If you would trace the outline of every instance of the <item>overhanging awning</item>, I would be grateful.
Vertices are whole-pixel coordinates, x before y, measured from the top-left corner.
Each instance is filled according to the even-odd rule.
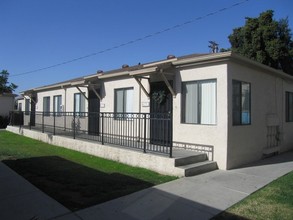
[[[89,89],[90,90],[92,90],[99,100],[101,100],[101,96],[98,93],[95,88],[101,86],[99,82],[98,84],[96,80],[98,78],[95,76],[90,76],[92,77],[88,77],[86,81],[85,79],[69,83],[71,84],[69,85],[76,87],[79,91],[84,97],[84,98],[88,100],[88,97],[81,91],[80,87],[85,87]],[[93,83],[90,79],[93,79],[94,81]]]
[[[134,78],[139,85],[140,87],[148,98],[150,97],[150,94],[144,86],[141,81],[142,78],[145,78],[145,76],[149,76],[150,74],[157,73],[159,69],[157,66],[153,66],[155,67],[151,67],[137,70],[131,71],[129,73],[130,76],[134,77]]]
[[[137,70],[131,71],[129,73],[130,76],[147,76],[154,73],[157,73],[159,69],[157,66],[153,66],[155,67],[151,67]]]
[[[98,97],[100,101],[102,99],[101,96],[96,90],[93,85],[89,84],[89,87],[88,88],[92,90],[97,97],[97,99]]]
[[[36,105],[36,99],[35,101],[36,96],[36,93],[34,89],[32,89],[30,90],[24,91],[22,94],[25,99],[30,99],[30,101],[35,103]]]
[[[78,81],[70,82],[71,87],[72,86],[76,86],[75,87],[77,86],[80,87],[86,87],[86,85],[85,80],[80,80]]]
[[[87,81],[88,87],[88,89],[92,90],[96,96],[99,100],[102,100],[101,96],[96,90],[97,88],[101,88],[102,84],[100,80],[96,78],[98,77],[97,76],[95,77],[91,77],[91,80],[89,77]]]
[[[171,94],[172,94],[175,98],[176,94],[173,88],[169,82],[166,76],[167,75],[174,75],[174,73],[164,72],[164,69],[160,68],[157,66],[151,66],[153,67],[149,67],[137,70],[131,71],[130,70],[129,75],[134,77],[135,81],[136,80],[140,87],[149,99],[150,95],[150,94],[146,89],[141,82],[141,78],[146,78],[146,76],[150,76],[149,77],[153,74],[159,74],[162,79],[166,85]],[[147,79],[149,79],[148,77]]]
[[[165,83],[170,92],[173,96],[174,97],[176,97],[176,94],[173,88],[166,77],[165,74],[169,74],[170,73],[165,73],[163,70],[163,68],[160,72],[161,77]]]

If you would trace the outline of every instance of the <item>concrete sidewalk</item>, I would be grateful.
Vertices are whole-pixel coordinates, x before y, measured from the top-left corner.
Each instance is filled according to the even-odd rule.
[[[0,163],[0,219],[7,220],[23,220],[21,219],[30,220],[37,220],[50,219],[58,216],[68,214],[72,212],[51,198],[38,189],[1,162]]]
[[[71,220],[122,219],[128,219],[132,220],[139,219],[209,219],[220,212],[226,209],[267,184],[293,170],[293,151],[257,162],[245,167],[228,171],[217,170],[209,173],[192,177],[188,177],[150,188],[98,205],[85,209],[73,213],[34,187],[3,164],[0,162],[0,219],[30,219],[35,216],[37,220],[46,219]]]

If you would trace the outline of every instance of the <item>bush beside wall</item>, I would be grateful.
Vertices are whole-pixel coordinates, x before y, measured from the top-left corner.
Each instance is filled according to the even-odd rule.
[[[9,123],[9,117],[7,116],[0,116],[0,130],[2,128],[6,128]]]

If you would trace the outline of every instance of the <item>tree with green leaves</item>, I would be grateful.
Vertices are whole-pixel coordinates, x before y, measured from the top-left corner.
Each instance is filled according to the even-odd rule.
[[[274,11],[269,10],[260,14],[260,16],[256,18],[246,18],[245,26],[234,29],[232,34],[228,37],[231,44],[231,50],[237,53],[264,64],[274,68],[279,69],[288,74],[293,75],[293,42],[291,38],[291,31],[288,24],[288,18],[282,19],[278,21],[273,19]]]
[[[0,94],[7,93],[13,93],[13,92],[18,86],[13,83],[8,84],[10,83],[8,82],[9,72],[6,70],[2,70],[0,73]]]

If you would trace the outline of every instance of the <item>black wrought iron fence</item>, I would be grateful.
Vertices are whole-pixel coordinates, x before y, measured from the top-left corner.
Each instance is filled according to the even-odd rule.
[[[97,141],[103,144],[110,144],[134,148],[139,149],[145,152],[149,151],[167,154],[172,158],[172,115],[169,113],[122,113],[104,112],[100,113],[92,112],[40,112],[27,112],[23,113],[17,112],[11,112],[11,120],[10,125],[15,126],[22,126],[31,129],[40,131],[44,133],[51,133],[54,135],[61,135],[70,136],[74,138],[91,140],[92,141]]]

